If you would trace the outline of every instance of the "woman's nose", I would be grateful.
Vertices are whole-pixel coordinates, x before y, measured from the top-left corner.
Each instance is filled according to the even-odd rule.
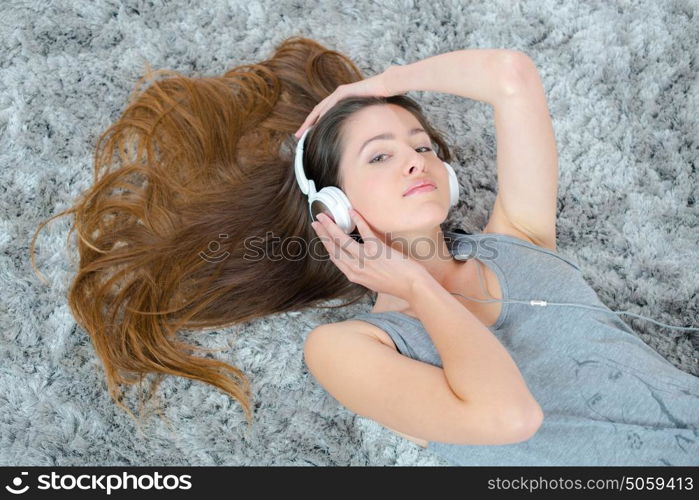
[[[425,164],[425,159],[417,153],[408,157],[406,161],[407,161],[406,165],[410,173],[416,168],[420,170],[424,170]]]

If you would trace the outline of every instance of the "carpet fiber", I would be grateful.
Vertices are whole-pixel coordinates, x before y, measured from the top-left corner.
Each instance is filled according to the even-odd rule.
[[[699,326],[699,217],[697,194],[699,80],[697,76],[698,4],[693,0],[643,1],[391,1],[313,2],[309,0],[223,1],[82,1],[42,2],[0,1],[0,283],[2,295],[0,310],[0,465],[446,465],[442,460],[372,421],[351,413],[325,392],[308,372],[301,354],[306,333],[321,323],[340,321],[371,308],[369,301],[334,310],[319,309],[271,316],[227,329],[182,336],[202,346],[227,349],[214,355],[242,368],[254,384],[255,426],[248,435],[241,406],[214,387],[182,378],[166,378],[158,392],[168,422],[153,418],[140,433],[129,416],[110,400],[103,373],[87,334],[74,322],[66,303],[66,291],[77,265],[74,247],[65,245],[71,217],[60,218],[44,229],[37,241],[37,264],[51,284],[46,287],[31,270],[28,247],[37,224],[67,207],[92,181],[92,153],[97,136],[118,117],[147,60],[151,67],[173,69],[190,76],[220,75],[232,66],[266,59],[283,39],[296,35],[309,37],[352,58],[368,77],[393,64],[406,64],[437,54],[464,48],[508,48],[524,51],[534,60],[544,83],[559,150],[558,251],[580,262],[585,277],[611,310],[628,311],[676,326]],[[485,225],[497,191],[495,134],[492,107],[474,100],[431,92],[412,92],[434,124],[446,132],[456,159],[451,162],[462,186],[461,203],[451,211],[448,223],[478,233]],[[640,337],[678,368],[699,376],[697,333],[669,329],[626,315],[620,316]],[[136,409],[138,392],[132,387],[124,403]]]

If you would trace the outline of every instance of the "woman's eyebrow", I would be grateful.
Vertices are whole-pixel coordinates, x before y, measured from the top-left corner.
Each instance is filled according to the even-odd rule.
[[[366,145],[371,141],[378,140],[395,139],[395,135],[391,133],[383,133],[369,139],[363,143],[357,155],[361,154]],[[419,128],[414,128],[410,130],[408,136],[412,136],[422,132],[426,133],[424,129],[417,127]]]

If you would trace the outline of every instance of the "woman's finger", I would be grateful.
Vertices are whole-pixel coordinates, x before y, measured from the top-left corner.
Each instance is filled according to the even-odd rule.
[[[363,221],[357,211],[351,208],[350,212],[350,216],[355,223],[362,239],[364,239],[366,234],[366,227]]]
[[[340,95],[331,95],[325,102],[321,103],[322,107],[317,114],[318,121],[329,109],[333,108],[340,98]]]
[[[336,254],[338,247],[334,242],[332,236],[329,235],[326,227],[321,222],[314,222],[314,227],[319,236],[320,239],[329,255],[332,262],[349,278],[351,278],[351,267],[346,257],[344,260]]]
[[[316,118],[319,114],[319,112],[322,107],[324,100],[315,105],[298,130],[296,134],[299,139],[308,127],[314,122]]]
[[[302,125],[297,131],[295,135],[299,138],[302,136],[304,131],[309,127],[315,124],[315,122],[323,116],[327,110],[332,107],[337,100],[337,96],[333,93],[318,103],[308,115]]]
[[[306,128],[308,121],[311,117],[313,115],[309,115],[296,132],[295,134],[297,138],[297,139],[301,137]]]
[[[370,241],[370,237],[376,240],[375,236],[373,232],[361,215],[355,210],[351,208],[350,213],[351,219],[355,222],[358,231],[364,242]]]
[[[355,258],[358,250],[352,246],[358,243],[338,227],[334,221],[325,213],[319,213],[318,218],[322,224],[324,229],[328,234],[334,246],[340,249],[342,253],[338,256],[344,256],[351,259]]]
[[[318,107],[318,105],[317,105],[306,118],[302,124],[297,131],[295,135],[299,138],[302,136],[310,121],[315,117]]]
[[[330,256],[333,261],[334,249],[335,246],[324,225],[320,222],[314,222],[313,225],[316,231],[321,242]]]
[[[297,138],[300,138],[306,130],[308,128],[315,122],[316,118],[315,112],[308,116],[302,125],[297,132]]]

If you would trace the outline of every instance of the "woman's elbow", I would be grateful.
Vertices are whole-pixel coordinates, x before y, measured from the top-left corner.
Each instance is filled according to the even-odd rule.
[[[517,412],[518,417],[509,419],[509,425],[512,443],[522,442],[531,439],[537,433],[543,422],[544,418],[544,414],[542,409],[538,404],[533,407],[523,410]]]
[[[533,408],[526,412],[526,416],[522,418],[522,422],[520,432],[520,441],[525,441],[531,439],[536,434],[543,423],[544,419],[544,414],[542,408],[537,404]]]

